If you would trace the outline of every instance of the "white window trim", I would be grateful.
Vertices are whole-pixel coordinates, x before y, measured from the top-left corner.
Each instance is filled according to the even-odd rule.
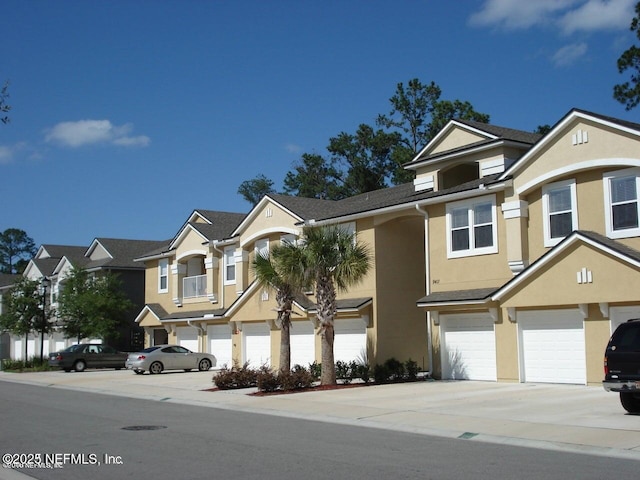
[[[255,253],[256,259],[262,250],[266,251],[267,255],[269,254],[269,241],[268,237],[263,239],[257,240],[255,243]]]
[[[613,179],[622,177],[635,176],[636,182],[636,195],[640,197],[640,167],[631,168],[609,172],[603,174],[603,184],[605,215],[605,226],[607,237],[613,239],[626,238],[640,236],[640,221],[638,227],[621,230],[613,230],[613,223],[610,182]],[[640,198],[636,198],[636,202],[640,205]],[[640,211],[639,213],[639,221],[640,219]]]
[[[168,293],[169,289],[169,263],[168,259],[160,259],[158,262],[158,293]],[[166,287],[162,289],[162,278],[166,276]],[[165,267],[166,274],[162,276],[162,268],[163,264]]]
[[[496,199],[495,195],[490,195],[446,204],[446,232],[447,258],[459,258],[491,254],[498,253],[498,247],[497,228],[498,230],[497,218]],[[464,208],[468,209],[475,205],[481,203],[491,203],[492,221],[492,245],[488,247],[477,248],[471,247],[466,250],[452,251],[451,225],[451,211],[455,209]],[[473,245],[473,224],[470,223],[470,245]]]
[[[552,247],[556,245],[566,237],[551,238],[550,216],[548,195],[549,191],[567,187],[570,187],[571,205],[572,231],[577,230],[578,228],[578,219],[577,198],[575,178],[567,180],[553,183],[543,186],[542,191],[543,222],[544,240],[544,247]]]
[[[236,276],[235,251],[235,247],[225,247],[223,255],[223,271],[224,285],[232,285],[236,284]],[[234,278],[230,280],[227,277],[227,267],[233,265],[234,269]],[[228,263],[230,258],[231,262]]]

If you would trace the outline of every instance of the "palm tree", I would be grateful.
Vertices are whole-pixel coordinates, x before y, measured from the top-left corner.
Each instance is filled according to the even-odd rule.
[[[277,253],[281,274],[290,284],[302,287],[314,285],[317,308],[317,316],[320,327],[321,342],[322,348],[321,385],[336,385],[336,378],[334,356],[334,320],[337,309],[336,297],[338,291],[345,291],[362,280],[371,266],[371,260],[368,249],[356,241],[355,236],[339,226],[326,226],[322,227],[304,227],[303,238],[299,244],[284,244]]]
[[[286,373],[290,371],[290,335],[292,304],[294,297],[294,289],[292,285],[286,282],[278,270],[278,253],[281,247],[277,246],[273,248],[273,256],[269,256],[258,253],[252,265],[256,280],[259,284],[276,292],[277,315],[276,324],[281,330],[280,355],[280,371]]]

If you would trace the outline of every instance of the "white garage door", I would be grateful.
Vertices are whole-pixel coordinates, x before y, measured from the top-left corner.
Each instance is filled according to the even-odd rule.
[[[335,321],[334,326],[335,335],[334,344],[334,361],[340,361],[349,362],[366,357],[366,325],[362,319],[341,319]]]
[[[199,352],[198,343],[198,334],[195,328],[191,327],[177,327],[176,330],[177,341],[178,345],[182,346],[194,352]]]
[[[640,306],[625,306],[621,307],[610,307],[610,312],[611,334],[620,324],[632,319],[640,318]]]
[[[291,357],[291,366],[300,365],[306,367],[315,361],[315,337],[313,325],[310,321],[292,321],[290,333]]]
[[[243,335],[243,362],[249,362],[251,367],[257,368],[263,365],[270,366],[271,350],[270,330],[268,325],[263,322],[252,324],[243,323],[242,327]]]
[[[443,379],[457,379],[495,381],[497,380],[494,322],[491,317],[484,315],[440,315],[442,373]]]
[[[523,382],[586,384],[586,363],[584,329],[582,315],[576,310],[551,310],[544,311],[518,312],[517,321],[519,328],[521,371],[521,378]]]
[[[207,336],[209,340],[209,353],[213,354],[216,358],[216,368],[220,368],[225,365],[230,368],[233,366],[232,355],[232,349],[231,330],[229,325],[211,325],[207,327]]]

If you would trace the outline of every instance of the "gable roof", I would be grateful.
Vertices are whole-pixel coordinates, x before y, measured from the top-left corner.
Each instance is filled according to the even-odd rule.
[[[55,258],[60,259],[65,255],[77,258],[84,255],[87,250],[86,246],[53,245],[51,244],[42,244],[39,248],[35,258]],[[44,256],[45,253],[48,256]]]
[[[491,295],[500,287],[485,288],[437,292],[433,292],[417,301],[417,307],[423,307],[444,306],[462,304],[474,304],[485,303],[491,300]]]
[[[540,151],[547,145],[553,141],[568,124],[576,119],[583,119],[640,136],[640,124],[614,118],[574,108],[553,126],[551,130],[526,153],[502,174],[502,178],[513,176],[516,172],[522,168]]]
[[[612,255],[622,261],[630,264],[636,267],[640,268],[640,251],[627,246],[617,241],[608,238],[598,233],[590,231],[577,230],[573,232],[558,244],[535,261],[515,277],[506,283],[492,294],[492,300],[499,300],[511,290],[527,280],[530,276],[554,260],[556,257],[561,256],[564,251],[577,242],[583,242],[590,245],[596,249]]]
[[[13,286],[13,285],[21,276],[22,275],[16,274],[12,274],[0,273],[0,289],[1,289]]]
[[[238,213],[198,209],[193,211],[189,218],[179,230],[169,244],[169,249],[173,249],[176,244],[187,230],[193,230],[202,236],[204,241],[222,240],[230,237],[236,228],[246,216],[246,214]],[[199,217],[205,220],[205,223],[193,221],[195,217]]]
[[[88,260],[84,268],[89,270],[102,269],[144,269],[144,266],[134,261],[134,259],[149,251],[166,246],[167,241],[136,240],[105,238],[96,238],[87,252],[88,256],[100,244],[110,256],[107,258],[92,260]]]

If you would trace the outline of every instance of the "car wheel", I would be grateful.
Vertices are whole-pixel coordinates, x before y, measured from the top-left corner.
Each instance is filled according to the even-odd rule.
[[[207,371],[211,368],[211,364],[210,360],[206,359],[203,359],[199,362],[198,367],[199,371]]]
[[[150,365],[149,370],[150,374],[158,374],[162,372],[163,370],[163,365],[159,362],[155,361],[157,362],[154,362]]]
[[[85,361],[81,360],[77,360],[74,366],[74,370],[77,372],[82,372],[86,369],[86,365]]]
[[[634,414],[640,414],[640,394],[634,393],[624,393],[620,392],[620,400],[623,407],[627,412]]]

